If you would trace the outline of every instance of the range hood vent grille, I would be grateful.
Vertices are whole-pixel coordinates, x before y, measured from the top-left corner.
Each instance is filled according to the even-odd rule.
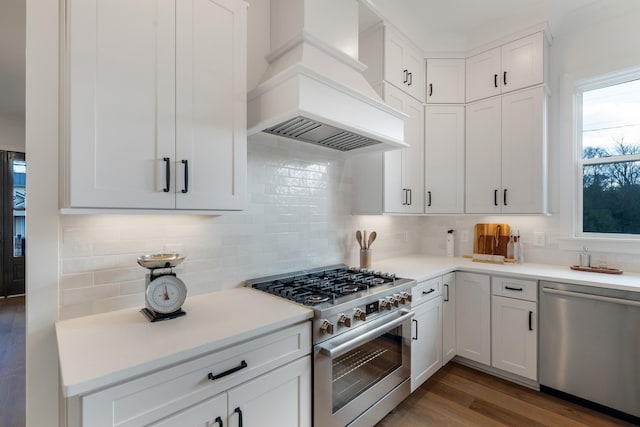
[[[306,118],[302,116],[298,116],[294,118],[264,130],[265,132],[280,136],[299,140],[342,151],[347,151],[379,144],[382,142],[369,138],[341,129]]]

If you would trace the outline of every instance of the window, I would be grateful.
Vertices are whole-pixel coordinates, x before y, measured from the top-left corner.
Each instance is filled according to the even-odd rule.
[[[640,70],[634,74],[603,79],[578,88],[579,128],[578,137],[580,152],[578,164],[578,234],[583,236],[620,237],[640,237]]]

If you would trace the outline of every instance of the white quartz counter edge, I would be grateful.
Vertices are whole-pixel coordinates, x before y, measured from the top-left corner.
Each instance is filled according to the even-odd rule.
[[[473,272],[527,279],[542,280],[584,285],[629,291],[640,292],[640,273],[625,273],[617,275],[576,271],[572,270],[567,266],[561,266],[541,264],[508,264],[500,265],[474,262],[465,258],[455,258],[437,257],[425,255],[412,255],[399,258],[389,259],[373,263],[372,269],[393,272],[399,277],[412,278],[419,282],[451,272],[458,271]]]
[[[175,319],[151,323],[139,312],[139,308],[122,310],[58,322],[56,327],[63,392],[65,397],[81,395],[174,364],[272,332],[312,318],[313,311],[280,298],[247,288],[238,288],[187,298],[183,306],[188,315]]]

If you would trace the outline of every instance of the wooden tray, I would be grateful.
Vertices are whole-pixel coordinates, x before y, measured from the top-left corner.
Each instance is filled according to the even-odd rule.
[[[574,266],[570,266],[570,269],[578,271],[593,272],[597,273],[614,274],[623,274],[623,271],[618,269],[610,268],[606,268],[586,267],[582,267],[578,265],[572,265]]]

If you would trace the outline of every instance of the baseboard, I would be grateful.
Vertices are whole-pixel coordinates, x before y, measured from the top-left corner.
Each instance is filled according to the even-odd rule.
[[[540,390],[540,386],[538,382],[489,366],[483,364],[460,356],[455,356],[452,360],[457,363],[497,377],[523,386],[538,391]]]

